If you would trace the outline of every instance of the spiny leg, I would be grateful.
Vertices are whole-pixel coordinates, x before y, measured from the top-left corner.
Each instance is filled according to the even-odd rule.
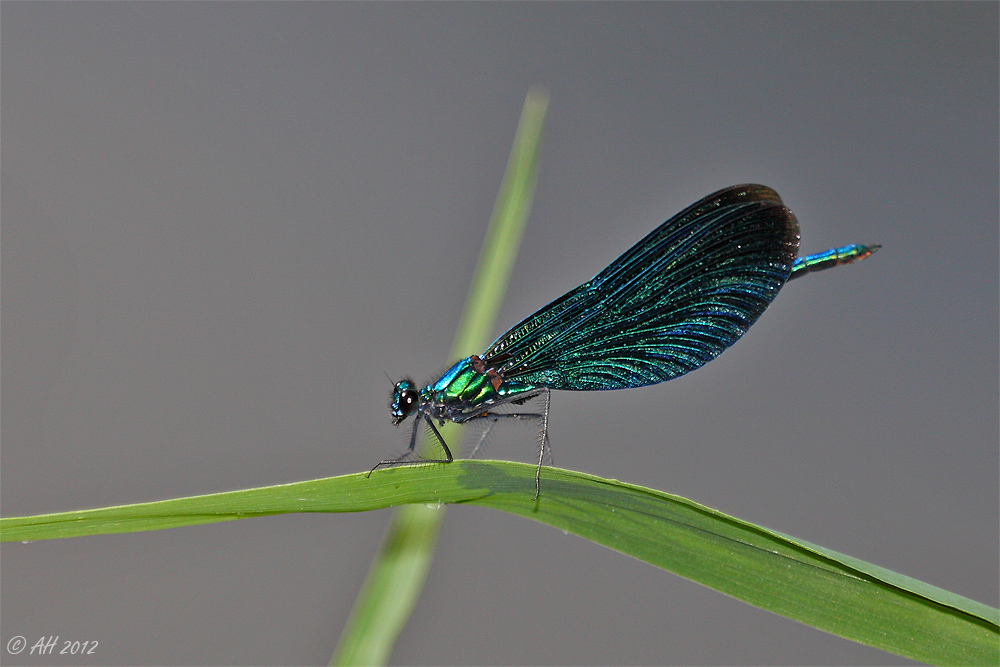
[[[469,456],[470,459],[475,457],[480,448],[485,441],[491,431],[496,424],[498,420],[496,419],[491,419],[489,424],[484,430],[479,440]]]
[[[380,461],[369,471],[367,478],[380,466],[411,465],[425,463],[451,463],[454,459],[452,454],[445,441],[431,419],[429,415],[424,414],[416,417],[414,421],[414,427],[412,431],[410,443],[406,452],[395,459]],[[414,454],[416,445],[419,425],[422,416],[427,422],[442,448],[446,456],[446,459],[426,459],[422,458],[410,459],[406,458]]]
[[[430,427],[446,455],[446,459],[442,460],[436,460],[424,459],[421,461],[426,462],[451,463],[454,459],[454,458],[443,437],[438,430],[430,416],[425,415],[426,422]]]
[[[511,418],[525,420],[540,420],[544,417],[542,413],[491,413],[487,412],[476,416],[472,419],[489,421],[490,423],[484,430],[478,442],[470,454],[468,458],[474,458],[490,433],[499,420]]]
[[[545,454],[548,453],[550,464],[553,463],[552,455],[548,435],[548,422],[551,394],[550,390],[547,387],[544,391],[545,397],[545,402],[542,414],[542,424],[539,436],[539,458],[535,476],[536,488],[534,499],[537,503],[540,491],[540,473]]]
[[[537,501],[540,491],[540,470],[547,456],[549,463],[554,464],[548,434],[548,422],[551,397],[551,393],[548,388],[544,388],[538,393],[544,393],[544,406],[541,412],[529,413],[503,413],[499,414],[486,412],[476,416],[475,419],[488,419],[492,422],[488,427],[472,452],[472,457],[477,452],[488,434],[499,419],[504,418],[529,419],[538,419],[541,423],[539,434],[539,455],[535,478],[536,493],[533,500]],[[524,401],[518,401],[519,404]]]

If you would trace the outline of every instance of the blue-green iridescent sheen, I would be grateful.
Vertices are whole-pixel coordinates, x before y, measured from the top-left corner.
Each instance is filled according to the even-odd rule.
[[[658,383],[683,375],[716,357],[743,335],[772,301],[788,277],[798,252],[798,223],[773,189],[759,185],[743,185],[722,190],[700,201],[662,224],[592,279],[533,314],[504,334],[481,356],[502,378],[549,389],[600,390],[628,388]]]
[[[799,233],[796,219],[773,189],[760,185],[739,185],[713,193],[665,222],[591,279],[524,319],[495,341],[483,354],[460,360],[439,379],[418,392],[411,379],[397,383],[390,406],[395,424],[417,412],[408,455],[414,449],[419,421],[424,420],[439,439],[449,462],[453,456],[433,424],[510,416],[542,419],[541,453],[547,449],[547,401],[543,412],[512,415],[495,412],[494,407],[510,403],[519,404],[549,390],[608,390],[644,386],[669,380],[691,371],[713,359],[739,339],[760,316],[788,280],[816,271],[862,259],[880,246],[850,245],[798,259]],[[410,462],[403,457],[379,465]]]
[[[800,277],[808,273],[833,267],[838,265],[845,264],[864,259],[878,250],[881,246],[877,244],[873,245],[850,244],[845,246],[806,256],[795,260],[788,281]]]

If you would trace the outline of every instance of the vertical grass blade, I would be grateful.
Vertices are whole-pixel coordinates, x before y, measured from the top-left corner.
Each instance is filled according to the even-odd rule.
[[[396,639],[407,621],[423,587],[432,559],[445,509],[410,504],[397,510],[363,585],[331,661],[335,665],[381,665],[387,662]],[[527,95],[509,159],[453,346],[451,358],[458,359],[481,351],[487,345],[503,300],[531,205],[536,181],[539,142],[548,99],[544,91],[534,88]],[[449,423],[441,433],[448,442],[459,442],[459,427]]]

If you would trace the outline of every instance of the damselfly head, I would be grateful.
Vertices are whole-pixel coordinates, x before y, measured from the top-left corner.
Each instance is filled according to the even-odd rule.
[[[394,386],[392,397],[389,407],[391,412],[393,425],[398,425],[417,409],[419,402],[419,393],[413,381],[407,378],[397,382]]]

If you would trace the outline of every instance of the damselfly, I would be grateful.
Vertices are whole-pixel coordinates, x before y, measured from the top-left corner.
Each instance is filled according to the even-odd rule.
[[[540,420],[539,454],[535,480],[537,500],[542,463],[550,452],[548,434],[550,390],[611,390],[651,385],[679,377],[714,359],[743,335],[767,307],[785,283],[808,273],[863,259],[877,250],[880,245],[849,245],[798,259],[799,231],[796,218],[771,188],[759,185],[739,185],[715,192],[663,223],[590,280],[532,314],[497,339],[484,353],[460,360],[437,381],[421,389],[408,377],[395,384],[390,405],[393,423],[397,425],[411,415],[416,415],[408,450],[398,459],[382,460],[375,466],[452,461],[454,456],[436,426],[451,421],[489,420],[488,428],[503,418]],[[429,426],[446,456],[442,459],[425,459],[414,456],[421,422]],[[539,412],[502,412],[496,408],[510,404],[518,406],[539,396],[544,402]]]

